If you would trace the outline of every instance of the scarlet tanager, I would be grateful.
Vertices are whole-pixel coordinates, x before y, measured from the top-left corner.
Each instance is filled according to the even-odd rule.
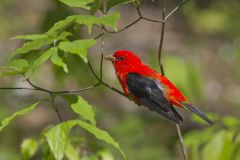
[[[207,123],[212,124],[212,121],[204,114],[191,104],[187,98],[177,89],[171,81],[161,74],[155,71],[148,66],[143,63],[140,58],[136,56],[133,52],[125,50],[118,50],[113,55],[104,57],[106,60],[110,60],[112,62],[116,72],[117,77],[120,82],[123,89],[124,93],[129,99],[133,101],[137,104],[141,106],[141,105],[149,108],[149,110],[154,111],[160,114],[166,118],[178,124],[184,120],[179,113],[178,113],[174,107],[175,106],[187,109],[191,111],[196,114],[207,122]]]

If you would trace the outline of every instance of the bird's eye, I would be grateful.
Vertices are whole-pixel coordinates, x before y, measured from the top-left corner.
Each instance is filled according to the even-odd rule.
[[[121,61],[125,59],[125,57],[123,56],[121,56],[116,59],[120,61]]]

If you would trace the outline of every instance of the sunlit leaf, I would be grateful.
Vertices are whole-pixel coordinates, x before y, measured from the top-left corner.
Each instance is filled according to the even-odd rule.
[[[89,48],[96,43],[96,40],[90,39],[87,39],[83,40],[78,40],[71,42],[67,41],[63,42],[60,43],[59,46],[60,49],[67,53],[75,54],[79,56],[81,58],[87,63],[87,53]]]
[[[90,34],[91,32],[91,31],[93,24],[101,24],[112,27],[115,30],[117,30],[116,24],[118,19],[120,18],[120,14],[118,13],[111,13],[107,15],[102,17],[97,17],[89,15],[81,15],[76,19],[76,23],[80,24],[84,24],[87,25],[89,32]]]
[[[51,58],[51,62],[55,65],[63,68],[64,72],[68,73],[68,69],[67,64],[64,62],[63,58],[61,58],[57,52],[53,54]]]
[[[98,157],[101,157],[102,160],[114,160],[114,157],[109,151],[103,150],[97,153]]]
[[[208,159],[215,160],[230,160],[233,152],[233,146],[232,144],[233,134],[230,133],[232,132],[222,131],[221,131],[216,134],[215,135],[213,139],[203,148],[202,154],[203,160],[210,160]],[[214,148],[214,152],[213,150]]]
[[[8,127],[9,123],[17,117],[25,114],[35,109],[37,106],[38,105],[42,102],[40,101],[38,102],[37,102],[33,104],[26,107],[25,108],[13,113],[11,116],[5,118],[1,121],[0,128],[0,133],[7,125]]]
[[[187,133],[184,137],[184,138],[186,145],[191,146],[196,145],[203,144],[207,142],[213,137],[214,137],[216,130],[216,128],[215,127],[211,127],[200,131],[193,131],[189,133]]]
[[[65,151],[65,155],[68,160],[80,160],[79,154],[79,150],[77,148],[73,148],[75,147],[70,143],[69,142]]]
[[[37,68],[42,64],[48,60],[49,59],[51,59],[49,58],[55,54],[57,54],[57,48],[55,47],[53,47],[49,49],[42,54],[33,64],[31,68],[31,70],[33,73],[36,69]]]
[[[24,59],[16,59],[12,61],[7,65],[3,67],[0,67],[0,77],[3,76],[8,76],[17,74],[21,74],[26,72],[28,67],[29,66],[27,61]]]
[[[16,49],[12,54],[12,56],[16,55],[17,54],[24,54],[30,52],[30,51],[39,49],[44,46],[53,43],[53,42],[55,38],[51,37],[47,37],[47,38],[36,39],[32,41],[24,43],[25,44],[21,47]]]
[[[124,158],[125,160],[126,158],[126,156],[122,149],[120,148],[119,144],[115,141],[114,140],[107,132],[100,129],[88,123],[82,121],[78,121],[78,123],[82,128],[86,129],[86,130],[94,135],[95,135],[96,138],[110,144],[116,148],[122,155]]]
[[[223,124],[227,126],[228,127],[232,127],[236,126],[240,124],[240,119],[235,117],[227,116],[228,117],[224,117],[223,120]]]
[[[52,27],[48,30],[47,34],[54,34],[58,32],[60,32],[67,28],[68,27],[72,24],[73,24],[73,23],[79,15],[71,15],[73,16],[69,16],[66,18],[57,22],[52,26],[54,27]]]
[[[29,40],[33,40],[46,38],[49,36],[45,34],[31,34],[29,35],[19,35],[15,37],[11,38],[14,39],[18,39]]]
[[[38,142],[36,140],[32,139],[24,139],[21,145],[21,150],[22,160],[28,160],[36,153],[38,146]]]
[[[100,23],[111,27],[115,30],[117,30],[117,28],[116,23],[119,18],[120,18],[120,14],[118,13],[112,13],[110,14],[109,14],[104,17],[100,19],[99,20]]]
[[[95,0],[58,0],[61,2],[70,7],[80,7],[86,9],[88,9],[89,11],[90,7],[86,5],[88,5],[88,4],[94,1]]]
[[[100,129],[95,126],[88,123],[84,122],[80,120],[72,120],[65,122],[58,125],[52,128],[48,131],[45,134],[46,137],[49,145],[56,159],[57,160],[61,160],[63,157],[67,147],[69,140],[68,135],[71,128],[77,125],[81,126],[83,128],[94,135],[95,135],[96,138],[112,145],[118,150],[120,151],[120,152],[124,157],[125,160],[126,158],[126,157],[124,153],[121,148],[120,148],[118,143],[113,140],[113,139],[107,132]]]
[[[70,130],[75,124],[70,121],[67,122],[63,123],[62,123],[52,128],[47,132],[45,134],[47,141],[53,154],[56,159],[57,160],[61,160],[64,156],[65,151],[68,144],[68,139],[69,139],[68,135]]]
[[[76,113],[83,117],[84,119],[89,120],[91,124],[96,125],[95,116],[94,117],[94,112],[91,105],[89,105],[87,101],[85,101],[82,97],[74,95],[67,95],[63,96],[68,102],[69,103],[71,104],[71,107],[74,111]]]

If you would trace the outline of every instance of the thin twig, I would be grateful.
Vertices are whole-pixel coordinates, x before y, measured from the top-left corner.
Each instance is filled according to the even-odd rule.
[[[163,4],[161,5],[163,5],[162,18],[164,22],[162,24],[160,39],[158,54],[158,61],[160,69],[161,72],[163,76],[165,75],[163,66],[161,62],[162,51],[164,38],[165,29],[166,17],[165,18],[166,10],[165,8],[166,4],[166,0],[162,0]],[[187,154],[183,139],[181,132],[181,130],[179,124],[176,124],[176,126],[177,130],[180,143],[180,144],[184,158],[184,160],[188,160]],[[174,10],[167,16],[169,17],[180,7],[177,7],[178,8]]]
[[[63,120],[59,111],[56,105],[55,104],[55,95],[51,93],[50,94],[51,102],[52,106],[58,117],[60,122],[63,122]]]
[[[189,1],[191,0],[186,0],[181,3],[176,7],[166,16],[165,20],[169,19],[175,12],[183,6]]]
[[[142,17],[142,19],[152,22],[161,23],[165,23],[164,20],[159,20],[151,19],[146,17]]]
[[[0,90],[26,90],[39,91],[39,90],[35,88],[31,88],[19,87],[0,87]]]
[[[176,124],[176,128],[177,130],[180,143],[183,155],[184,156],[184,160],[188,160],[188,158],[186,150],[184,143],[183,136],[182,138],[181,130],[179,124]]]
[[[138,18],[129,24],[117,31],[108,31],[106,28],[105,31],[106,33],[115,34],[115,33],[119,33],[129,28],[138,22],[143,18],[140,17]],[[97,39],[103,35],[103,33],[102,33],[98,34],[98,35],[93,38],[96,39]]]
[[[117,89],[102,81],[101,84],[114,91],[117,93],[118,93],[123,96],[126,97],[126,95],[122,92]]]
[[[104,48],[105,43],[104,38],[105,31],[104,28],[105,28],[103,24],[102,26],[102,30],[101,43],[102,41],[101,46],[101,52],[100,67],[100,79],[102,82],[103,76],[102,77],[103,74],[103,62]],[[104,15],[105,17],[105,14]]]
[[[68,94],[80,92],[89,90],[94,88],[100,85],[99,81],[98,83],[95,84],[91,86],[84,88],[77,89],[71,90],[56,91],[51,91],[52,93],[57,94]]]
[[[162,74],[163,75],[164,75],[164,71],[163,68],[161,61],[162,50],[163,46],[164,37],[165,29],[165,22],[166,24],[165,19],[165,15],[166,11],[165,6],[165,2],[166,1],[162,0],[163,4],[162,18],[164,21],[161,26],[162,26],[161,31],[160,40],[158,52],[158,62],[160,69],[160,70]]]
[[[34,88],[40,91],[46,92],[50,94],[53,93],[51,91],[40,87],[34,84],[30,81],[30,79],[25,77],[27,82]]]
[[[88,87],[78,89],[70,90],[54,91],[43,89],[38,89],[41,87],[36,86],[39,88],[33,88],[17,87],[0,87],[0,90],[27,90],[36,91],[40,91],[49,93],[58,94],[68,94],[73,93],[80,92],[92,89],[100,85],[100,83],[97,83],[93,85]]]

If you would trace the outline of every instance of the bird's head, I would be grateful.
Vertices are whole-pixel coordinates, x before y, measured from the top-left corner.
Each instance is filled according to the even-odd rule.
[[[113,64],[116,70],[122,69],[123,68],[127,68],[137,64],[140,64],[141,62],[140,58],[136,56],[133,52],[126,50],[119,50],[117,51],[112,55],[104,57],[106,58],[104,59],[112,61]]]

